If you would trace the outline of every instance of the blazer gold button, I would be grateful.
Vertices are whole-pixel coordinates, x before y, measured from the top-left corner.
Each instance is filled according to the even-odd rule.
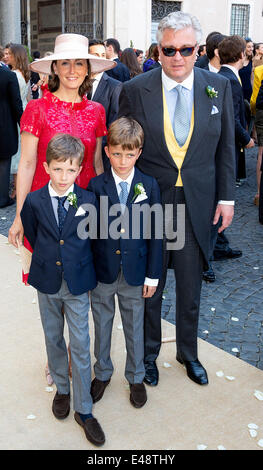
[[[64,240],[60,240],[60,245],[64,245]]]
[[[56,264],[57,266],[61,266],[62,263],[59,261],[57,261]]]
[[[116,254],[119,255],[121,254],[120,250],[116,250]]]

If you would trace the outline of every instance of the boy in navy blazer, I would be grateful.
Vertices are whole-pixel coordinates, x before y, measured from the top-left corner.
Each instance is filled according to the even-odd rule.
[[[94,368],[96,376],[92,382],[91,393],[94,403],[101,399],[113,373],[113,367],[110,355],[112,326],[115,312],[115,297],[117,293],[125,336],[127,353],[125,375],[130,387],[130,400],[133,406],[140,408],[146,403],[147,397],[143,380],[145,375],[144,362],[144,306],[145,298],[151,297],[155,292],[162,269],[162,226],[157,214],[160,207],[160,194],[158,185],[155,179],[141,172],[134,166],[142,151],[144,136],[142,128],[135,120],[128,118],[120,118],[111,124],[108,133],[107,145],[105,150],[112,167],[104,173],[92,179],[87,188],[96,195],[100,210],[98,239],[94,241],[94,261],[98,284],[91,294],[91,304],[95,327],[95,352],[96,362]],[[154,205],[157,211],[152,210]]]
[[[50,140],[47,150],[45,169],[50,176],[50,182],[42,188],[27,195],[21,214],[25,235],[33,248],[33,252],[28,283],[37,289],[41,317],[45,338],[49,368],[57,388],[52,407],[53,414],[59,419],[65,419],[70,411],[70,386],[68,374],[68,359],[67,350],[63,334],[65,316],[68,324],[72,363],[72,377],[75,419],[84,429],[87,439],[95,445],[102,445],[105,441],[105,436],[98,422],[92,415],[92,399],[90,393],[91,377],[90,354],[90,344],[88,322],[89,301],[88,292],[97,285],[90,238],[78,238],[78,226],[87,213],[81,206],[88,204],[93,207],[96,203],[95,195],[77,186],[75,181],[82,168],[81,164],[84,156],[84,147],[81,140],[66,134],[58,134]]]

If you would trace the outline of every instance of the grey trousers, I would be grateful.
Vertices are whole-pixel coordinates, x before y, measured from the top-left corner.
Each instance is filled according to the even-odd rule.
[[[55,294],[44,294],[38,291],[38,297],[42,324],[44,331],[49,368],[59,394],[68,394],[70,391],[70,385],[68,373],[68,356],[66,343],[64,337],[64,323],[66,318],[68,326],[71,353],[72,367],[73,402],[74,410],[80,413],[87,414],[92,413],[92,399],[90,394],[91,378],[90,344],[88,318],[89,304],[88,292],[77,296],[73,296],[68,289],[67,283],[63,280],[60,290]],[[62,312],[62,307],[64,307],[64,315]]]
[[[112,330],[115,311],[115,295],[117,295],[119,304],[125,338],[127,352],[125,370],[125,376],[129,383],[142,383],[145,375],[144,360],[144,299],[142,296],[142,286],[134,286],[128,285],[124,277],[121,269],[117,279],[113,284],[98,283],[97,287],[91,291],[91,305],[95,328],[95,348],[94,352],[96,360],[94,367],[96,377],[100,380],[105,381],[110,379],[114,370],[110,355]]]

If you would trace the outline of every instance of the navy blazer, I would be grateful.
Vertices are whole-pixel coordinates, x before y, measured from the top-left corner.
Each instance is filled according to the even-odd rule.
[[[21,216],[25,234],[33,249],[33,255],[28,279],[28,283],[44,294],[54,294],[59,291],[62,281],[62,274],[66,281],[70,292],[74,295],[79,295],[92,289],[97,285],[92,253],[91,248],[91,240],[87,238],[83,240],[78,237],[77,231],[78,225],[87,215],[76,216],[76,209],[70,205],[68,211],[61,234],[59,231],[47,185],[44,187],[27,195],[26,199],[21,212]],[[77,196],[77,203],[79,208],[83,204],[87,204],[96,205],[96,199],[93,194],[79,187],[75,184],[74,191]]]
[[[124,82],[130,80],[130,73],[128,67],[124,64],[118,59],[117,58],[113,60],[117,63],[117,64],[113,69],[106,71],[107,75],[113,78],[122,82]]]
[[[128,198],[126,206],[126,212],[127,218],[118,219],[120,215],[110,215],[109,213],[113,205],[119,204],[119,199],[115,182],[112,174],[111,169],[100,175],[91,179],[88,189],[96,195],[101,211],[103,203],[100,197],[107,196],[108,205],[106,214],[102,212],[101,223],[98,223],[99,229],[99,234],[98,239],[94,241],[95,265],[97,280],[107,284],[113,283],[117,278],[122,263],[124,277],[128,284],[135,286],[144,285],[145,276],[154,279],[160,279],[162,272],[162,223],[159,219],[157,222],[161,228],[161,237],[155,239],[155,215],[153,210],[151,217],[151,235],[150,239],[144,239],[143,232],[142,214],[140,214],[140,227],[136,226],[138,230],[137,238],[133,238],[132,235],[134,220],[132,220],[132,206],[142,206],[147,204],[151,207],[155,204],[160,204],[160,193],[158,185],[155,179],[144,174],[135,168],[135,172]],[[106,235],[103,240],[101,237],[103,221],[108,220],[106,229],[107,233],[110,226],[115,223],[119,227],[120,237],[116,239]],[[134,188],[137,183],[142,183],[146,191],[147,199],[137,203],[132,202],[134,192]],[[129,222],[126,226],[124,219]],[[147,222],[150,222],[148,213]]]

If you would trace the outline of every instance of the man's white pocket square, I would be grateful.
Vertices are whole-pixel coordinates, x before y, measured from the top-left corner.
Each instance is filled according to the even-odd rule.
[[[212,108],[211,115],[213,115],[219,113],[219,110],[218,109],[214,104]]]
[[[137,203],[142,201],[148,198],[146,194],[139,194],[134,201],[134,203]]]
[[[77,211],[75,215],[76,216],[78,216],[85,215],[86,211],[80,206]]]

